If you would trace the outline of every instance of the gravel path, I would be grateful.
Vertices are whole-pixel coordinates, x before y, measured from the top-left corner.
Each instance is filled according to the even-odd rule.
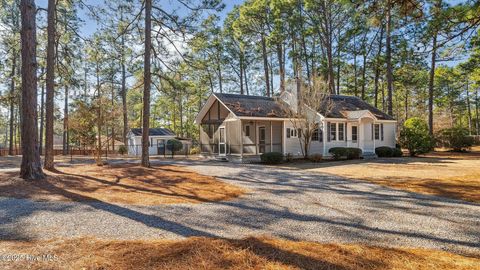
[[[61,237],[93,236],[103,238],[127,239],[180,238],[191,236],[208,236],[238,238],[254,235],[271,235],[290,239],[326,242],[359,242],[377,245],[422,247],[480,254],[480,205],[466,202],[399,191],[364,182],[347,180],[329,175],[295,170],[272,168],[259,165],[242,165],[229,163],[177,161],[176,164],[188,165],[191,169],[203,174],[216,176],[224,181],[249,188],[250,192],[236,200],[212,203],[153,206],[132,206],[103,203],[83,203],[35,202],[27,200],[0,197],[0,239],[45,239]]]

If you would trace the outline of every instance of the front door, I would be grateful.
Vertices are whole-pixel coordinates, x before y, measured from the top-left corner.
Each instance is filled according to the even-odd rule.
[[[219,155],[221,156],[225,156],[226,154],[226,150],[225,129],[224,127],[220,127],[219,130]]]
[[[259,148],[259,153],[261,154],[265,153],[266,143],[266,131],[265,127],[260,127],[258,128],[259,138],[259,142],[258,140]]]

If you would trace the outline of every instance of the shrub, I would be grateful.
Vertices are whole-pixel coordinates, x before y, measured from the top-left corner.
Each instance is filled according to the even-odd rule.
[[[402,151],[400,148],[392,148],[393,152],[393,155],[391,156],[396,157],[401,157],[403,156],[403,152]]]
[[[201,153],[200,148],[201,147],[196,146],[192,146],[190,149],[190,155],[196,155]]]
[[[288,162],[292,162],[294,158],[292,153],[287,153],[285,156],[285,161]]]
[[[191,155],[196,155],[201,153],[199,152],[201,152],[199,147],[197,146],[192,146],[189,151],[190,156]]]
[[[321,162],[323,158],[324,157],[320,154],[313,154],[309,156],[309,160],[312,162]]]
[[[347,152],[345,147],[334,147],[329,149],[329,153],[332,154],[333,159],[337,160],[341,159],[341,158],[346,156]]]
[[[329,153],[331,153],[333,157],[333,159],[338,160],[344,157],[347,159],[359,159],[362,153],[362,150],[358,148],[348,147],[334,147],[329,149]]]
[[[415,156],[419,154],[427,153],[433,149],[434,142],[432,138],[429,134],[427,123],[421,118],[414,117],[409,119],[405,122],[403,127],[400,133],[400,143],[402,147],[408,149],[410,156]]]
[[[183,146],[183,145],[179,140],[175,139],[171,139],[167,141],[166,147],[169,151],[174,152],[176,152],[182,150]]]
[[[278,164],[282,162],[283,158],[283,154],[279,152],[270,152],[266,153],[263,153],[260,157],[262,163],[269,164]]]
[[[396,148],[391,148],[386,146],[383,146],[375,148],[375,152],[378,157],[392,157],[394,153],[394,149]]]
[[[118,151],[119,154],[124,155],[127,153],[127,149],[125,145],[120,145]]]
[[[346,148],[346,155],[347,159],[359,159],[362,153],[362,150],[358,148],[348,147],[350,148]]]
[[[464,128],[458,127],[450,128],[441,130],[437,136],[438,141],[440,146],[450,148],[454,151],[459,152],[469,149],[474,143],[473,137],[468,136],[469,134],[468,130]]]
[[[401,157],[403,154],[402,150],[399,148],[393,148],[385,146],[380,146],[382,147],[378,147],[375,149],[375,153],[376,153],[378,157]]]

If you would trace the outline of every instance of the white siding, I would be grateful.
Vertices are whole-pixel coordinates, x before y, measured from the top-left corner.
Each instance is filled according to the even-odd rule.
[[[162,139],[166,143],[168,140],[176,138],[173,136],[150,136],[150,140],[149,155],[158,155],[158,143],[161,143]],[[128,153],[129,155],[140,156],[141,154],[141,136],[130,136],[129,139],[129,149]]]
[[[387,122],[383,123],[384,129],[384,141],[378,140],[375,141],[376,147],[382,146],[395,147],[396,143],[396,136],[395,131],[396,127],[396,123],[390,122]],[[382,122],[378,122],[378,123],[382,123]]]
[[[295,156],[303,156],[302,148],[302,144],[298,138],[299,137],[291,138],[287,138],[285,135],[285,154],[289,153]],[[309,154],[322,154],[323,152],[323,143],[318,141],[312,141],[310,145]],[[294,129],[294,124],[290,121],[288,120],[284,122],[285,127],[285,133],[286,135],[286,130],[287,128],[292,129]]]

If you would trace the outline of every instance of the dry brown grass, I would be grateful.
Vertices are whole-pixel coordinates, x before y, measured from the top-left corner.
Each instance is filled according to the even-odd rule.
[[[413,158],[409,157],[397,158],[390,158],[367,161],[357,161],[338,163],[331,163],[308,168],[308,170],[336,175],[348,178],[368,181],[377,184],[403,190],[420,193],[448,197],[473,202],[480,203],[480,147],[475,147],[472,152],[466,153],[456,153],[444,151],[436,151],[420,157]]]
[[[354,244],[324,244],[309,242],[297,242],[267,238],[250,238],[239,240],[218,239],[195,237],[179,241],[168,241],[164,240],[150,241],[111,241],[88,238],[65,240],[56,240],[37,242],[18,242],[8,241],[0,242],[0,253],[7,254],[56,255],[55,261],[40,261],[34,262],[21,260],[16,262],[0,262],[0,269],[141,269],[435,269],[439,270],[462,269],[478,269],[480,262],[479,257],[470,257],[434,250],[403,248],[385,248]]]
[[[27,182],[17,177],[19,172],[8,172],[0,173],[0,195],[18,198],[26,198],[45,201],[100,201],[110,203],[145,205],[151,205],[175,203],[193,203],[226,200],[242,195],[245,191],[239,187],[219,181],[213,177],[201,175],[178,166],[157,166],[150,168],[143,168],[137,165],[129,164],[107,166],[83,165],[59,168],[57,172],[49,172],[46,180],[35,182]]]

